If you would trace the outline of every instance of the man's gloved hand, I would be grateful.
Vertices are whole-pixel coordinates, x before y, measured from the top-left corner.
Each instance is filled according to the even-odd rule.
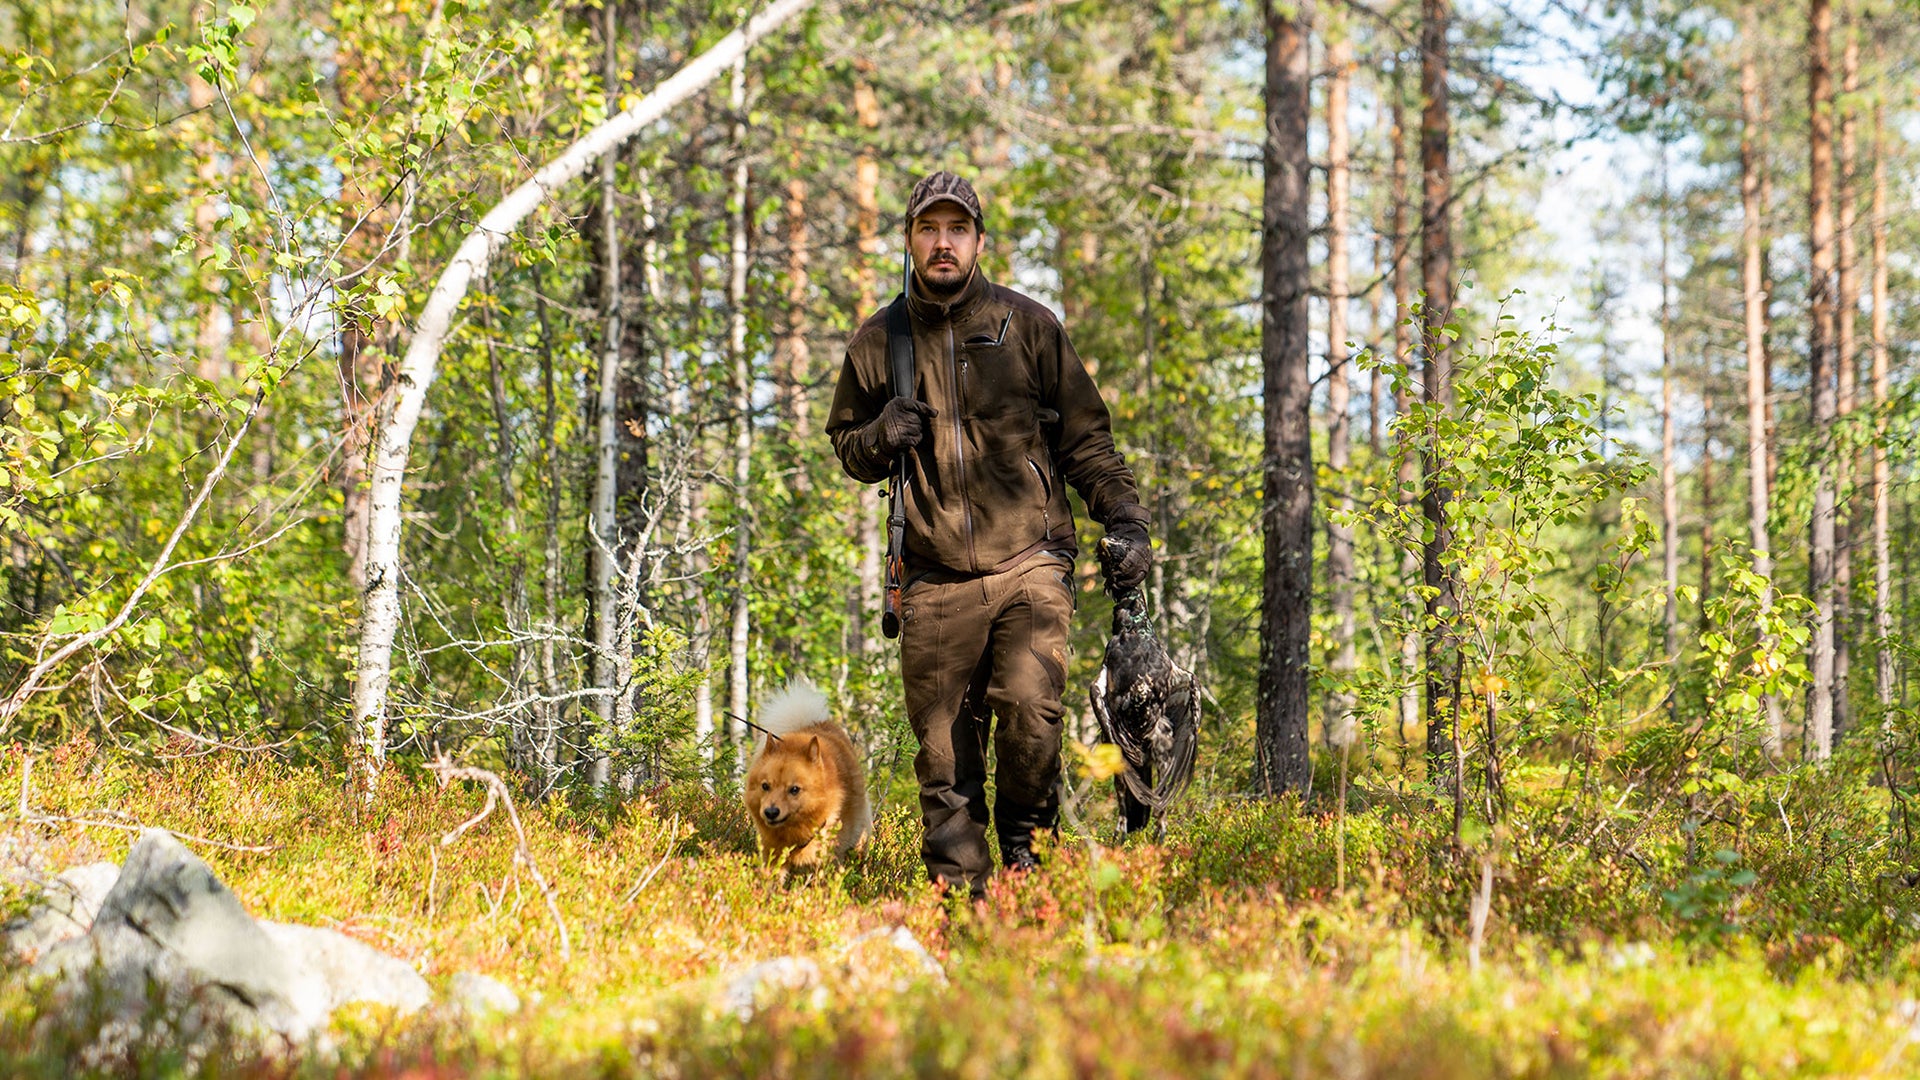
[[[886,457],[895,457],[906,450],[919,444],[924,435],[923,418],[930,419],[937,417],[937,411],[924,402],[902,396],[895,396],[886,403],[873,426],[876,448]]]
[[[1103,575],[1109,592],[1117,595],[1138,587],[1146,578],[1151,562],[1151,543],[1144,525],[1133,521],[1124,521],[1113,524],[1097,547]]]

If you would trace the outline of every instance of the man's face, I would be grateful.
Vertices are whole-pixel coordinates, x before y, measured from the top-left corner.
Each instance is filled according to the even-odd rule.
[[[941,294],[950,294],[961,288],[968,280],[974,268],[984,239],[969,213],[952,203],[938,203],[914,219],[908,229],[909,247],[917,273],[930,289]]]

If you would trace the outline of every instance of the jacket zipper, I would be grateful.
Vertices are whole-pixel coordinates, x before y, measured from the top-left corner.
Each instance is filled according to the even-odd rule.
[[[956,438],[956,458],[960,475],[964,532],[970,568],[977,573],[978,568],[974,542],[970,494],[968,489],[964,445],[964,430],[963,419],[964,409],[963,382],[965,362],[960,359],[955,345],[952,315],[948,312],[947,325],[947,343],[950,371],[954,381],[954,427]]]
[[[1051,485],[1036,462],[1029,456],[1026,461],[1042,484],[1043,490],[1043,521],[1044,535],[1046,539],[1051,539],[1050,507],[1051,499]]]

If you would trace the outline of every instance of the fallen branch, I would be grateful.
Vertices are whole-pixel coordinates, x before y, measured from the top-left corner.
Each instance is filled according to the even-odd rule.
[[[539,888],[558,929],[563,961],[570,961],[571,955],[569,931],[559,911],[551,886],[533,859],[517,809],[504,781],[492,771],[474,767],[455,765],[443,755],[426,767],[439,779],[442,789],[458,778],[482,783],[486,791],[486,799],[480,811],[441,838],[438,846],[447,847],[491,816],[498,804],[504,801],[517,842],[515,861],[526,865]]]

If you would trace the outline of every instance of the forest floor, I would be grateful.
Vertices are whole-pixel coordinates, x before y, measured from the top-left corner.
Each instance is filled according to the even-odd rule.
[[[128,820],[271,851],[245,852],[192,843],[257,917],[333,927],[411,961],[436,984],[459,970],[489,974],[517,989],[526,1005],[518,1014],[478,1023],[353,1011],[337,1019],[336,1050],[295,1060],[126,1061],[125,1074],[249,1076],[1133,1076],[1440,1077],[1920,1075],[1920,939],[1911,892],[1871,858],[1805,834],[1777,844],[1752,824],[1734,851],[1700,844],[1691,864],[1644,836],[1631,859],[1596,857],[1584,828],[1569,839],[1519,811],[1473,855],[1457,855],[1443,810],[1383,795],[1337,820],[1287,803],[1191,800],[1158,842],[1116,842],[1103,792],[1089,836],[1068,830],[1039,873],[997,881],[979,909],[945,901],[920,879],[917,826],[903,805],[883,807],[874,842],[847,863],[794,883],[756,858],[743,810],[696,785],[621,803],[522,808],[531,854],[548,879],[572,949],[563,959],[558,925],[529,872],[514,867],[514,831],[503,812],[444,847],[440,839],[481,807],[480,789],[395,771],[372,811],[321,770],[221,757],[142,765],[104,759],[81,744],[38,755],[31,771],[34,813]],[[39,998],[19,977],[0,990],[0,1073],[69,1078],[72,1065],[32,1033]],[[128,831],[16,821],[0,826],[59,866],[125,857]],[[730,980],[749,965],[782,956],[810,959],[819,977],[742,1002],[724,997]],[[1478,957],[1471,946],[1471,912],[1486,866],[1494,869]],[[0,757],[0,793],[19,791],[23,753]],[[903,926],[938,965],[887,944]]]

